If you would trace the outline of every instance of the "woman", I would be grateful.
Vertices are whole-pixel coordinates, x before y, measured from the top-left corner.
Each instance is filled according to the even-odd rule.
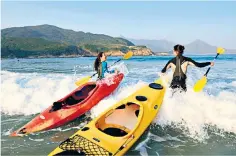
[[[185,91],[187,90],[186,85],[186,78],[187,78],[186,74],[188,65],[190,65],[202,68],[203,67],[205,67],[209,65],[213,66],[214,64],[214,62],[208,62],[200,63],[196,62],[190,58],[183,56],[184,51],[185,47],[181,45],[178,44],[174,46],[174,48],[173,52],[175,56],[176,57],[172,59],[168,61],[168,62],[162,70],[161,72],[164,73],[168,70],[166,69],[172,68],[173,74],[173,78],[171,83],[170,86],[173,89],[180,89]]]
[[[109,71],[107,66],[106,57],[105,53],[101,52],[97,55],[97,57],[94,63],[94,67],[95,71],[99,72],[98,73],[98,79],[103,79],[104,77],[105,72],[110,73],[116,73],[117,75],[118,71],[114,70]]]

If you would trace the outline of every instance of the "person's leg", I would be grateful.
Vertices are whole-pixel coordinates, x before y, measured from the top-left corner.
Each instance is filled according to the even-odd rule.
[[[172,91],[171,97],[173,97],[173,96],[180,88],[180,86],[178,80],[180,80],[176,77],[175,76],[172,80],[172,81],[170,85],[171,90],[172,89],[171,93]]]
[[[170,88],[172,88],[172,96],[178,91],[180,91],[180,94],[182,92],[186,92],[187,91],[186,82],[186,78],[182,78],[182,79],[179,77],[174,77],[172,80],[171,85],[170,83]]]
[[[181,87],[181,83],[179,77],[174,77],[171,82],[170,87],[170,88],[175,89],[177,89]]]
[[[180,87],[181,85],[182,91],[186,92],[187,90],[186,83],[186,79],[182,79],[181,82]]]

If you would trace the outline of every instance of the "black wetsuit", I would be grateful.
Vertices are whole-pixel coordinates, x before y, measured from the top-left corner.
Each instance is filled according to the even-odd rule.
[[[162,70],[162,71],[160,72],[165,73],[169,64],[172,63],[176,66],[175,70],[173,74],[173,78],[171,83],[170,86],[173,89],[181,89],[185,91],[187,90],[186,84],[186,80],[187,76],[185,74],[182,70],[181,65],[184,63],[191,63],[195,65],[197,67],[201,67],[199,68],[205,67],[211,64],[210,62],[199,63],[195,61],[190,58],[182,56],[176,56],[176,57],[172,59],[169,61],[168,62]]]

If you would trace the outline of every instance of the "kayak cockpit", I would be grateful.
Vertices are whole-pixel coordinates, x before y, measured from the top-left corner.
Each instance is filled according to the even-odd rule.
[[[90,84],[85,86],[80,90],[78,90],[72,94],[72,95],[65,99],[65,103],[68,105],[74,105],[79,103],[86,99],[86,98],[92,94],[94,89],[96,88],[96,84]]]
[[[84,86],[81,89],[74,92],[67,97],[65,98],[61,101],[54,102],[51,110],[49,111],[51,112],[59,110],[64,106],[71,106],[75,105],[80,104],[86,99],[93,94],[97,87],[97,85],[95,84],[88,84]]]
[[[126,135],[134,129],[135,129],[136,125],[138,122],[140,107],[140,105],[133,103],[126,103],[128,104],[123,104],[118,107],[117,108],[110,111],[103,116],[97,121],[96,126],[98,129],[108,135],[116,137],[122,137]]]

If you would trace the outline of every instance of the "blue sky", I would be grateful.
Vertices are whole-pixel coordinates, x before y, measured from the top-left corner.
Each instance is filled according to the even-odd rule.
[[[32,25],[49,24],[58,26],[63,28],[94,33],[106,34],[116,37],[121,35],[129,38],[142,39],[165,39],[182,44],[186,44],[195,40],[196,39],[200,39],[207,42],[212,45],[218,46],[222,46],[226,48],[236,48],[236,1],[227,2],[219,1],[212,1],[208,2],[200,1],[196,2],[184,1],[180,2],[176,1],[163,2],[159,1],[142,2],[138,1],[136,2],[132,1],[128,2],[124,1],[116,2],[111,2],[105,1],[95,2],[87,1],[89,2],[73,1],[69,2],[63,1],[54,2],[38,1],[25,2],[21,1],[3,1],[1,8],[2,17],[1,26],[2,28]]]

